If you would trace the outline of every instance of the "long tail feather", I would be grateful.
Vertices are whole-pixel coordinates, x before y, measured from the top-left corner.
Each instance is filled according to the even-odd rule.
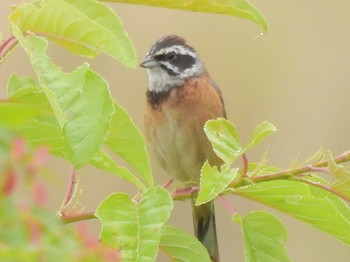
[[[214,202],[209,202],[203,205],[199,206],[194,206],[194,199],[192,199],[193,207],[193,221],[195,234],[197,238],[205,247],[207,249],[212,261],[215,262],[219,262],[219,257],[218,244],[216,232],[215,214],[214,207]]]

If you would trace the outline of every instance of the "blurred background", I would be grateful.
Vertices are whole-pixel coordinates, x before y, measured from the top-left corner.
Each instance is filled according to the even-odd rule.
[[[258,161],[266,153],[271,165],[286,168],[297,158],[301,161],[322,147],[332,150],[335,156],[350,149],[350,120],[349,116],[350,84],[350,0],[328,1],[324,0],[292,1],[252,0],[253,4],[264,14],[269,24],[269,30],[263,37],[257,37],[263,30],[251,21],[223,15],[207,14],[122,4],[110,4],[123,21],[125,29],[133,40],[140,62],[153,42],[163,35],[176,34],[183,36],[200,54],[211,74],[222,90],[229,119],[235,124],[243,139],[247,141],[255,125],[264,120],[274,123],[278,130],[248,156],[251,161]],[[293,261],[308,262],[349,261],[350,248],[339,241],[297,220],[242,198],[236,196],[229,198],[239,213],[244,214],[252,210],[269,210],[278,216],[289,231],[288,254]],[[109,83],[113,96],[131,115],[138,127],[143,128],[143,108],[147,83],[146,72],[143,68],[127,69],[104,54],[95,59],[88,61],[93,69],[103,76]],[[99,202],[112,192],[123,191],[135,194],[135,189],[112,175],[90,168],[85,168],[79,172],[80,185],[83,189],[81,203],[88,209],[95,209]],[[222,261],[243,261],[243,244],[239,226],[230,222],[230,214],[218,200],[216,205],[218,230]],[[18,47],[0,68],[0,98],[6,97],[6,83],[11,73],[15,72],[20,75],[34,75],[24,51]],[[65,193],[69,170],[69,164],[53,157],[50,161],[51,174],[50,178],[55,194],[50,196],[50,202],[53,212],[59,207]],[[49,51],[53,61],[67,72],[84,63],[85,59],[76,57],[51,43]],[[171,223],[192,232],[190,204],[186,202],[178,202],[171,218]],[[26,1],[2,0],[0,6],[0,29],[5,37],[9,35],[7,17],[10,11],[10,5],[19,4]],[[168,178],[154,163],[154,172],[158,183],[164,183]],[[98,235],[98,221],[91,221],[95,231]],[[157,261],[167,261],[161,257]]]

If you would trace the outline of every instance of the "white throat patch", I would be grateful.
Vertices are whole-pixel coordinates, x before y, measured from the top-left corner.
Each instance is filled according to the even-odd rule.
[[[156,92],[157,93],[163,91],[167,91],[176,86],[181,86],[184,82],[185,80],[181,78],[177,77],[171,76],[164,70],[160,67],[154,67],[150,68],[147,68],[148,82],[148,90],[152,92]]]

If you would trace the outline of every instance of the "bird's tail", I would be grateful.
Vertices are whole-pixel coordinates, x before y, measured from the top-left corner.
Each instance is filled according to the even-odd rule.
[[[209,202],[200,206],[195,206],[194,203],[195,199],[192,199],[193,207],[193,218],[194,228],[195,234],[197,238],[204,246],[207,250],[213,262],[219,262],[219,255],[217,238],[216,231],[214,204],[213,202]]]

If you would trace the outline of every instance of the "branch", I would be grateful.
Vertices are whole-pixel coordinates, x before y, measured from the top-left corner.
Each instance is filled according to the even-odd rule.
[[[303,179],[302,178],[306,173],[315,172],[329,173],[327,166],[329,161],[324,161],[301,167],[294,169],[258,176],[247,177],[241,177],[240,180],[234,181],[230,184],[228,188],[230,190],[226,190],[220,195],[224,195],[232,193],[231,189],[237,188],[243,186],[248,185],[252,183],[257,183],[274,180],[291,178],[323,189],[344,199],[345,200],[350,202],[350,199],[339,192],[330,187],[326,185],[311,181]],[[200,190],[197,188],[185,188],[183,189],[179,189],[173,192],[172,196],[174,200],[182,200],[190,198],[192,195],[192,193]],[[348,151],[333,159],[336,164],[338,164],[350,161],[350,151]]]
[[[66,214],[63,212],[59,212],[59,218],[65,223],[71,223],[86,220],[92,219],[96,218],[94,214],[96,212],[94,211],[87,211],[85,212],[78,213],[72,214]]]
[[[279,179],[281,179],[292,176],[297,176],[305,173],[314,172],[324,172],[324,169],[319,169],[328,165],[328,161],[321,161],[323,162],[319,162],[312,165],[307,165],[307,166],[289,170],[278,172],[260,176],[251,177],[249,178],[251,182],[255,183],[272,180]],[[337,157],[333,159],[335,163],[338,164],[350,161],[350,151],[348,151]]]
[[[72,168],[70,172],[69,181],[66,195],[65,197],[58,213],[59,218],[65,223],[69,223],[81,221],[95,218],[95,214],[94,216],[95,211],[77,212],[70,210],[66,211],[67,207],[71,202],[74,197],[76,189],[76,173],[74,169]]]
[[[199,192],[199,188],[197,187],[185,187],[187,188],[178,189],[174,190],[171,194],[172,198],[175,200],[181,200],[186,199],[192,197],[193,193],[197,193]]]

